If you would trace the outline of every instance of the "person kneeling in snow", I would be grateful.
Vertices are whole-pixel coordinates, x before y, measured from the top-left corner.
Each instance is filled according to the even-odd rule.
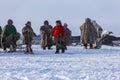
[[[5,52],[6,50],[7,52],[6,48],[9,47],[10,47],[10,51],[8,52],[15,52],[16,50],[16,46],[17,48],[16,42],[19,38],[19,36],[15,27],[13,24],[13,22],[10,18],[7,23],[8,23],[4,28],[2,34],[2,46]]]
[[[31,53],[29,54],[33,53],[33,51],[31,47],[32,43],[33,36],[35,35],[35,34],[31,26],[31,22],[29,21],[24,25],[26,26],[22,29],[22,33],[24,38],[23,39],[23,43],[26,44],[26,49],[25,53]]]
[[[64,28],[62,25],[61,21],[59,20],[56,21],[56,26],[53,28],[52,33],[52,39],[53,41],[56,45],[56,52],[54,53],[59,53],[60,48],[61,49],[63,54],[65,51],[64,38],[65,33]]]

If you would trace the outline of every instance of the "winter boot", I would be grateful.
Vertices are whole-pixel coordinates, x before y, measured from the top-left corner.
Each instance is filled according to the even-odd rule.
[[[87,44],[84,44],[84,48],[87,49]]]
[[[53,48],[49,47],[48,46],[48,50],[51,50]]]
[[[67,46],[65,46],[65,50],[67,50]]]
[[[43,47],[43,50],[46,50],[46,47]]]
[[[65,49],[62,49],[62,53],[66,52],[65,51]]]
[[[93,49],[93,45],[91,43],[90,45],[90,49]]]
[[[31,47],[28,48],[30,49],[29,52],[31,54],[33,54],[33,51]]]
[[[59,49],[57,49],[55,53],[55,54],[59,54]]]
[[[3,48],[4,52],[8,52],[7,51],[6,47]]]

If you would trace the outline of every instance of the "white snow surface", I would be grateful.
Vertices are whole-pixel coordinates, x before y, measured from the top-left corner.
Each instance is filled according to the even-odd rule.
[[[0,51],[0,80],[120,80],[120,47],[114,47],[104,46],[100,49],[83,49],[83,47],[79,46],[69,46],[67,51],[64,53],[58,54],[54,54],[55,52],[55,47],[53,47],[53,50],[42,50],[40,47],[40,46],[33,45],[34,54],[24,54],[24,52],[6,53],[2,52],[1,48]]]

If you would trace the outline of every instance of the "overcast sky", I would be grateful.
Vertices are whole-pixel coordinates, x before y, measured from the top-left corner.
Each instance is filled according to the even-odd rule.
[[[22,29],[27,21],[31,21],[32,22],[32,26],[35,32],[38,34],[40,33],[39,30],[40,26],[43,25],[44,20],[48,20],[52,26],[54,26],[56,20],[61,20],[63,24],[64,22],[67,23],[68,23],[69,27],[72,31],[73,35],[80,35],[80,33],[79,26],[83,24],[86,17],[88,17],[96,21],[106,30],[114,31],[113,32],[116,36],[120,36],[120,31],[119,33],[120,27],[120,0],[0,0],[0,24],[3,28],[6,24],[8,19],[12,19],[14,22],[14,24],[19,32],[21,32]]]

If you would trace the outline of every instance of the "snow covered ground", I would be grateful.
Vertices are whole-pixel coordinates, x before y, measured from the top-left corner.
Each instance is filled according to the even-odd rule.
[[[72,46],[68,47],[68,50],[63,54],[54,54],[55,50],[54,46],[53,49],[54,50],[47,50],[45,51],[40,48],[40,46],[33,46],[33,49],[35,54],[33,55],[29,55],[25,54],[22,52],[10,53],[6,53],[0,52],[0,80],[120,80],[120,49],[119,47],[115,47],[103,46],[102,49],[90,50],[89,49],[87,50],[84,49],[80,46]]]

